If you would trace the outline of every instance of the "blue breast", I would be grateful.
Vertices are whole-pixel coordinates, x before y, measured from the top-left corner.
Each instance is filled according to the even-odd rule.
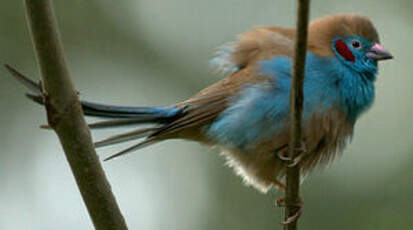
[[[291,84],[291,59],[287,57],[276,57],[271,59],[260,62],[260,75],[271,76],[271,81],[245,85],[232,100],[229,107],[221,113],[219,117],[213,122],[207,131],[208,136],[219,143],[234,147],[241,148],[262,138],[267,138],[277,135],[288,121],[289,107],[289,96]],[[303,121],[304,123],[315,112],[327,112],[331,109],[339,109],[346,113],[349,121],[354,122],[360,114],[370,106],[374,99],[374,87],[375,73],[366,75],[354,72],[335,58],[326,58],[308,53],[305,71]]]

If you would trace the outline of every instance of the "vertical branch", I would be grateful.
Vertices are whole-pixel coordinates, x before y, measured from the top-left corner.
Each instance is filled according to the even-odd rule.
[[[49,125],[54,129],[58,136],[65,153],[83,199],[96,229],[127,229],[126,224],[101,166],[93,145],[89,129],[84,119],[81,107],[75,90],[70,78],[63,54],[63,50],[58,32],[57,25],[51,3],[51,0],[25,0],[28,19],[34,45],[38,62],[40,66],[44,89],[45,103]]]
[[[299,149],[301,148],[302,142],[301,121],[303,106],[303,87],[305,63],[307,46],[307,36],[308,28],[309,8],[310,0],[297,0],[297,23],[294,59],[294,61],[292,72],[292,83],[290,95],[290,119],[291,123],[290,130],[289,156],[292,162],[300,153]],[[287,168],[286,188],[286,206],[285,215],[286,219],[295,215],[300,209],[299,187],[300,179],[300,165],[299,163],[294,166]],[[296,219],[284,227],[288,230],[293,230],[297,229],[297,219]]]

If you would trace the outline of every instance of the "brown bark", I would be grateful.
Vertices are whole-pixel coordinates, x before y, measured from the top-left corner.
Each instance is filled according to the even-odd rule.
[[[54,14],[51,2],[50,0],[25,0],[28,20],[34,45],[38,63],[40,67],[44,91],[46,112],[49,124],[55,131],[58,136],[90,216],[96,229],[128,229],[118,206],[94,148],[89,129],[84,119],[82,109],[75,90],[70,78],[66,64]]]
[[[297,20],[294,62],[292,69],[292,83],[290,98],[290,117],[291,125],[290,130],[289,157],[292,164],[294,159],[299,155],[302,142],[301,122],[303,106],[303,98],[304,100],[303,89],[304,73],[306,56],[309,10],[310,0],[297,0]],[[295,215],[300,210],[301,201],[299,196],[300,174],[300,165],[299,163],[294,166],[287,168],[286,185],[286,203],[285,216],[286,220],[290,217]],[[296,230],[298,218],[290,223],[285,225],[285,229],[290,230]]]

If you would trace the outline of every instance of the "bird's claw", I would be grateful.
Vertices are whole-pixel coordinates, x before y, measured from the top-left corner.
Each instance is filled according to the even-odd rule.
[[[305,154],[305,152],[300,152],[300,154],[292,160],[292,163],[288,164],[287,167],[293,167],[295,166],[301,161]]]
[[[296,149],[298,150],[298,154],[295,158],[291,159],[292,158],[288,156],[289,154],[289,147],[287,146],[277,152],[277,154],[278,158],[285,162],[288,162],[287,167],[293,167],[297,165],[303,158],[306,155],[307,149],[305,142],[302,141],[301,144],[300,148]]]
[[[295,221],[300,217],[302,213],[302,209],[303,203],[301,198],[299,198],[299,200],[297,204],[298,209],[295,213],[295,214],[289,217],[284,221],[281,222],[282,225],[287,225]],[[277,199],[276,203],[278,207],[284,207],[286,206],[285,201],[286,203],[286,197],[282,197],[278,199]]]
[[[287,225],[293,222],[294,222],[301,216],[302,212],[302,207],[300,206],[296,213],[293,215],[289,217],[284,221],[281,222],[282,225]]]

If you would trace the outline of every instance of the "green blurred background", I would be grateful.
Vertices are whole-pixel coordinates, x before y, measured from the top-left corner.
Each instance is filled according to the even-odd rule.
[[[204,87],[222,78],[208,67],[208,59],[212,57],[215,48],[255,25],[274,25],[293,26],[295,22],[295,1],[283,0],[212,0],[208,1],[192,0],[66,1],[54,1],[71,75],[83,99],[111,104],[132,105],[165,105],[182,100]],[[413,5],[412,0],[347,0],[312,0],[312,18],[339,12],[360,13],[371,17],[379,31],[383,45],[394,54],[395,60],[381,63],[375,106],[358,121],[353,140],[341,158],[332,167],[309,175],[303,184],[304,213],[300,221],[300,229],[314,230],[323,229],[413,229],[413,118],[412,114],[413,86],[412,69]],[[103,164],[113,189],[130,229],[281,229],[279,223],[283,210],[274,206],[274,200],[281,196],[282,192],[273,191],[265,195],[243,185],[241,179],[232,173],[216,150],[211,150],[197,144],[179,141],[170,141]],[[46,122],[44,110],[23,97],[24,89],[2,68],[0,72],[1,137],[0,146],[0,229],[89,229],[93,228],[58,141],[53,132],[41,130],[37,126]],[[2,0],[0,4],[0,62],[10,64],[35,79],[40,79],[28,30],[22,1]],[[117,146],[97,151],[103,156],[107,156],[121,148]],[[109,132],[94,132],[95,140],[107,136]]]

